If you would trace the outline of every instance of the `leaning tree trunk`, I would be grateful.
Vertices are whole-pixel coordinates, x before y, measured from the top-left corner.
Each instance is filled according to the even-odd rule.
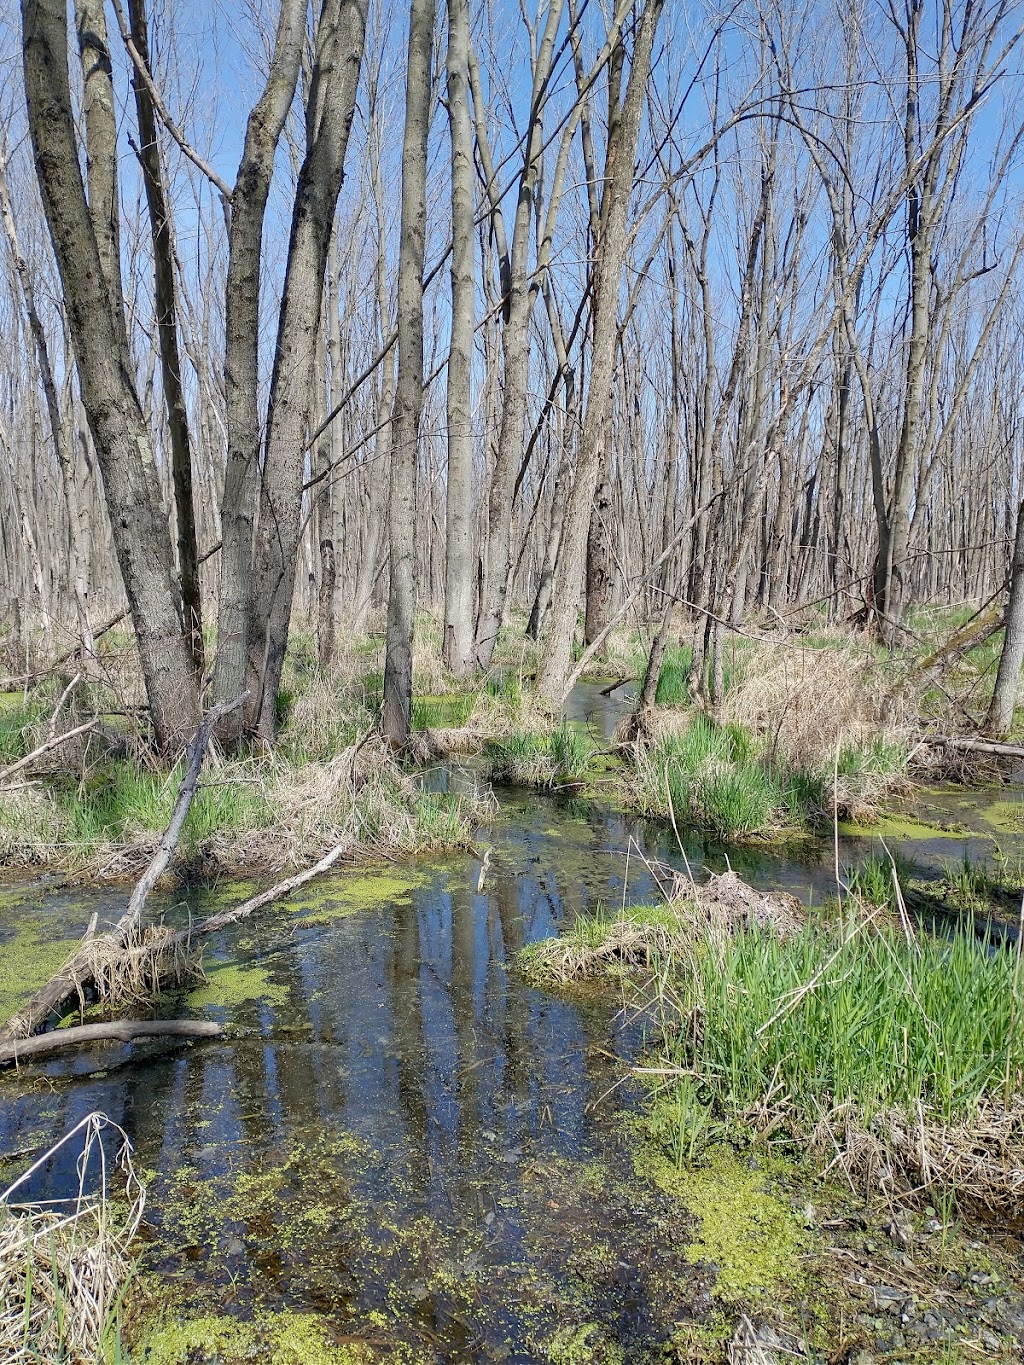
[[[69,82],[67,12],[63,0],[22,0],[25,83],[29,122],[43,204],[61,279],[83,402],[100,466],[111,531],[134,625],[157,745],[174,752],[194,734],[199,722],[198,683],[181,620],[169,536],[149,435],[127,364],[128,348],[121,296],[113,293],[97,239],[81,173]]]
[[[247,724],[269,742],[276,728],[276,701],[287,643],[302,522],[302,498],[307,434],[313,399],[315,361],[328,252],[354,110],[363,50],[366,14],[362,0],[325,0],[317,26],[317,53],[308,88],[306,116],[307,149],[296,188],[270,396],[265,460],[260,496],[247,661]]]
[[[1011,571],[1009,599],[1006,611],[1004,638],[994,691],[984,725],[985,734],[995,737],[1006,737],[1011,731],[1024,657],[1024,501],[1018,511]]]
[[[268,80],[249,117],[230,209],[227,277],[225,291],[225,417],[227,449],[221,510],[222,542],[219,579],[217,649],[214,673],[214,694],[217,702],[229,701],[243,691],[250,615],[253,548],[258,492],[260,425],[258,394],[260,317],[259,302],[263,225],[277,146],[294,96],[306,30],[307,0],[282,0]],[[240,738],[245,719],[239,708],[223,717],[218,731],[222,742],[232,746]]]
[[[192,463],[187,412],[180,365],[171,219],[164,189],[154,105],[150,91],[138,70],[134,71],[133,82],[140,137],[139,156],[143,171],[153,244],[155,279],[155,319],[161,355],[161,373],[170,439],[182,605],[186,633],[197,673],[202,675],[204,662],[198,546],[192,484]],[[132,39],[143,62],[149,68],[149,36],[145,0],[128,0]]]
[[[473,581],[472,424],[471,377],[475,292],[474,265],[473,143],[469,106],[469,0],[449,0],[447,86],[452,158],[452,254],[451,277],[452,303],[451,340],[447,376],[448,458],[447,466],[444,661],[456,676],[464,676],[471,666],[473,654]]]
[[[402,170],[402,196],[398,291],[398,370],[393,418],[389,515],[390,545],[390,573],[382,731],[394,746],[405,746],[410,732],[416,555],[415,508],[418,432],[423,398],[423,275],[426,223],[426,162],[430,117],[434,0],[411,0],[405,124]]]

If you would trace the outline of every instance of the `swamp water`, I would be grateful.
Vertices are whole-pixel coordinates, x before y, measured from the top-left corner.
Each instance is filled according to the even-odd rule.
[[[716,1276],[699,1255],[699,1230],[685,1203],[635,1174],[639,1140],[629,1118],[635,1098],[621,1080],[643,1047],[643,1025],[610,990],[549,994],[527,986],[511,966],[517,950],[590,910],[649,899],[656,892],[640,852],[681,866],[671,833],[603,808],[515,790],[498,790],[496,817],[478,836],[489,862],[467,855],[335,874],[210,941],[204,958],[208,981],[185,997],[163,1002],[168,1014],[216,1019],[230,1026],[227,1040],[195,1045],[106,1046],[0,1078],[0,1186],[88,1112],[100,1109],[129,1132],[150,1185],[143,1266],[170,1324],[193,1319],[193,1328],[156,1331],[136,1359],[156,1362],[225,1356],[281,1361],[553,1361],[557,1365],[656,1361],[677,1324],[707,1313]],[[121,913],[123,895],[37,882],[0,893],[0,995],[24,993],[49,974],[57,940],[76,940],[95,909],[104,923]],[[819,901],[832,890],[831,847],[815,845],[802,861],[763,850],[730,850],[731,864],[743,878]],[[153,905],[173,923],[241,895],[228,886]],[[77,1186],[73,1152],[41,1173],[28,1197],[67,1195]],[[725,851],[692,842],[685,850],[692,866],[724,867]],[[868,850],[871,840],[849,840],[840,851],[847,864]],[[958,857],[962,841],[950,839],[946,857]]]

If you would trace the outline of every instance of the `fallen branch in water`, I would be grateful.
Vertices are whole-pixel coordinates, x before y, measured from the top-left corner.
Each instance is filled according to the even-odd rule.
[[[168,826],[150,863],[132,893],[125,913],[111,931],[97,937],[88,933],[69,960],[0,1030],[0,1045],[29,1037],[43,1030],[50,1021],[62,1018],[71,1002],[84,1003],[84,992],[96,983],[96,960],[128,952],[139,944],[141,914],[150,893],[169,863],[197,789],[199,775],[215,724],[223,716],[243,704],[244,695],[231,702],[218,704],[207,714],[188,752],[189,760]]]
[[[347,836],[313,866],[273,886],[235,907],[221,911],[162,940],[159,946],[164,949],[192,944],[198,938],[206,936],[247,917],[253,912],[289,894],[329,869],[347,852],[351,851],[355,843],[354,839]]]
[[[140,1038],[168,1036],[191,1038],[216,1038],[224,1036],[224,1027],[211,1021],[186,1020],[157,1020],[149,1021],[115,1020],[72,1027],[0,1044],[0,1065],[12,1064],[31,1058],[36,1058],[72,1047],[99,1041],[113,1041],[130,1042]]]
[[[1024,758],[1024,747],[1020,746],[972,737],[940,736],[923,737],[922,742],[933,746],[993,754],[1005,757]]]

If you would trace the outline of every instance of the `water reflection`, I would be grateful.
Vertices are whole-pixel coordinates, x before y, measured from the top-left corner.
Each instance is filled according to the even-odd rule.
[[[630,1145],[615,1106],[629,1101],[624,1088],[605,1098],[641,1041],[641,1023],[622,1014],[608,996],[555,997],[529,989],[510,967],[517,950],[587,910],[650,898],[657,891],[643,857],[684,862],[671,832],[602,808],[505,790],[495,820],[480,838],[493,849],[482,888],[480,860],[463,856],[423,866],[405,889],[384,876],[380,904],[345,914],[353,873],[342,873],[318,887],[318,923],[308,923],[286,904],[220,936],[208,948],[207,963],[236,962],[231,992],[219,1006],[164,1001],[166,1012],[222,1016],[232,1029],[224,1043],[99,1049],[9,1078],[0,1086],[0,1154],[15,1154],[11,1173],[93,1109],[101,1109],[133,1136],[142,1166],[152,1171],[150,1263],[189,1305],[248,1313],[256,1304],[316,1308],[359,1331],[372,1313],[386,1341],[413,1341],[440,1360],[537,1360],[537,1342],[558,1323],[597,1321],[639,1361],[665,1337],[700,1273],[686,1262],[685,1215],[652,1190],[631,1185]],[[811,848],[804,861],[733,849],[727,856],[741,876],[819,899],[833,889],[827,852]],[[34,898],[56,938],[87,921],[94,907],[113,920],[122,906],[110,895],[62,892]],[[75,1186],[74,1153],[61,1153],[35,1183],[36,1197],[63,1195]],[[693,868],[726,866],[725,850],[689,838],[685,854]],[[187,906],[164,904],[170,918],[204,912],[213,893],[199,892]],[[2,910],[9,933],[24,906]]]

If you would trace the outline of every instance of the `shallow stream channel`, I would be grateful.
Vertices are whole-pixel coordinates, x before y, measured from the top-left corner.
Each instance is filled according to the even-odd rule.
[[[589,802],[498,788],[493,820],[480,830],[477,854],[340,871],[213,939],[204,953],[205,984],[163,1004],[167,1015],[213,1019],[229,1027],[223,1042],[109,1045],[0,1078],[0,1187],[90,1111],[101,1110],[129,1133],[149,1186],[141,1258],[156,1316],[164,1321],[137,1359],[154,1361],[234,1359],[231,1332],[270,1323],[252,1359],[310,1360],[635,1362],[676,1359],[667,1346],[675,1325],[706,1313],[715,1274],[692,1251],[694,1219],[683,1203],[637,1174],[637,1135],[630,1114],[643,1098],[629,1082],[629,1065],[643,1054],[645,1025],[612,989],[549,993],[529,987],[513,967],[518,950],[591,910],[649,899],[657,893],[644,858],[684,865],[674,833]],[[0,990],[4,1015],[49,973],[97,910],[102,925],[122,913],[124,891],[61,886],[44,879],[0,886]],[[834,890],[832,840],[785,852],[704,846],[683,836],[692,869],[732,867],[750,882],[819,901]],[[972,832],[893,833],[894,851],[926,868],[992,847],[980,818]],[[178,924],[241,898],[246,889],[234,883],[154,899],[153,914]],[[66,1152],[36,1177],[29,1197],[65,1196],[76,1188],[75,1152]],[[597,687],[576,692],[571,717],[603,733],[611,712]],[[878,845],[876,837],[843,838],[839,856],[847,866]]]

